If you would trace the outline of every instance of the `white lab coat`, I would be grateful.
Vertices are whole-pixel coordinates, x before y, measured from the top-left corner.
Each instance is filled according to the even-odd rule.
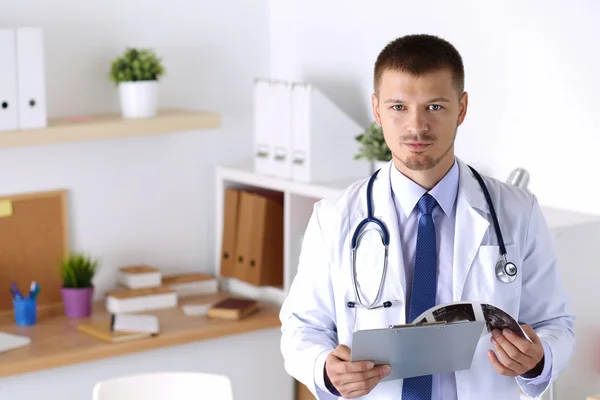
[[[340,343],[352,348],[352,333],[357,329],[382,328],[405,322],[405,279],[396,212],[389,182],[391,162],[379,172],[373,187],[374,214],[386,224],[390,234],[388,267],[381,300],[394,300],[394,307],[366,310],[346,307],[346,302],[355,300],[351,274],[350,240],[357,224],[366,217],[366,190],[368,178],[354,183],[335,198],[323,199],[316,203],[305,233],[297,272],[281,311],[282,331],[281,348],[286,371],[309,388],[318,399],[335,399],[332,395],[318,388],[323,382],[322,372],[326,356]],[[483,177],[490,193],[499,221],[509,257],[519,268],[517,280],[509,284],[499,282],[494,273],[494,268],[501,255],[488,206],[480,186],[466,164],[457,158],[460,170],[459,190],[456,202],[456,230],[454,242],[452,301],[488,302],[505,310],[521,323],[529,323],[552,350],[552,380],[562,373],[574,349],[573,321],[561,283],[550,233],[536,199],[533,195],[488,177]],[[479,340],[471,369],[455,373],[459,400],[505,399],[519,400],[519,384],[516,379],[498,374],[489,363],[486,352],[492,348],[488,334]],[[381,241],[378,236],[367,235],[361,243],[357,267],[367,265],[370,269],[367,274],[358,270],[361,292],[368,294],[367,301],[372,301],[379,285],[382,268]],[[402,392],[402,379],[379,383],[365,399],[399,399]],[[541,395],[549,386],[523,385],[523,391],[533,397]]]

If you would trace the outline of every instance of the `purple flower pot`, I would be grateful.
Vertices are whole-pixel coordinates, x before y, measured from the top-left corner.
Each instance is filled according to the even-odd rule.
[[[66,288],[62,287],[61,292],[63,300],[65,315],[69,317],[76,318],[86,317],[91,315],[93,294],[93,287],[83,288]]]

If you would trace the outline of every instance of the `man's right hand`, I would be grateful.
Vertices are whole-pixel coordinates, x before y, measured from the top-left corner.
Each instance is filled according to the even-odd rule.
[[[350,349],[344,345],[340,345],[327,356],[325,365],[327,376],[332,384],[345,399],[351,399],[366,395],[378,384],[380,380],[389,374],[391,370],[388,365],[382,365],[374,366],[371,361],[350,362]]]

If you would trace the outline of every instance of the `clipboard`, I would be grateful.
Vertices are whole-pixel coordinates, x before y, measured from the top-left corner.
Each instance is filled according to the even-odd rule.
[[[391,368],[391,373],[380,381],[401,379],[424,375],[465,370],[470,368],[476,348],[485,326],[485,321],[463,321],[450,323],[440,322],[394,326],[381,329],[363,330],[354,332],[351,353],[351,361],[373,361],[375,365],[388,364]]]

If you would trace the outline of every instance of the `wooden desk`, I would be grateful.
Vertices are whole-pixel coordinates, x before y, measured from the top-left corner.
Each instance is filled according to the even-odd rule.
[[[92,317],[79,319],[69,319],[57,310],[57,315],[41,316],[36,325],[29,327],[19,327],[14,322],[0,321],[0,331],[29,336],[32,342],[28,346],[0,354],[0,377],[15,375],[83,362],[95,360],[148,350],[259,330],[280,327],[279,315],[279,306],[261,303],[261,310],[255,314],[239,321],[213,320],[204,317],[186,316],[180,307],[147,312],[159,317],[162,332],[156,337],[115,344],[105,343],[91,336],[77,330],[77,325],[84,321],[108,318],[109,316],[104,307],[104,300],[95,304]],[[225,292],[215,295],[180,298],[179,305],[205,302],[213,302],[228,295]]]

